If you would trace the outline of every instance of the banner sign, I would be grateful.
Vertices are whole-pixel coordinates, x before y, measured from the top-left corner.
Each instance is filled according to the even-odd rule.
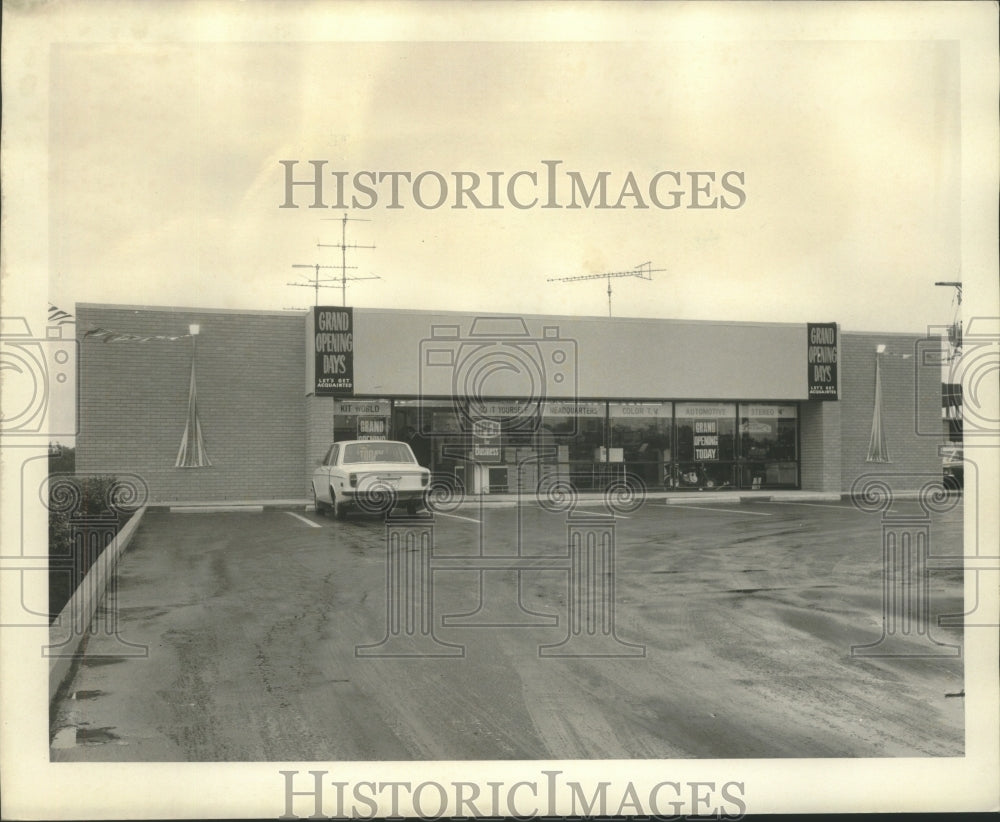
[[[316,396],[351,396],[354,392],[354,339],[353,310],[349,307],[324,307],[316,306],[314,310],[313,337],[315,364],[315,386],[314,391]]]
[[[836,323],[807,323],[807,332],[808,399],[838,400],[838,331]]]
[[[718,461],[718,442],[717,421],[713,419],[699,419],[694,422],[694,459],[700,461]]]
[[[472,433],[473,437],[471,459],[481,463],[497,463],[501,461],[502,452],[501,439],[501,426],[499,421],[491,419],[478,419],[474,421]]]

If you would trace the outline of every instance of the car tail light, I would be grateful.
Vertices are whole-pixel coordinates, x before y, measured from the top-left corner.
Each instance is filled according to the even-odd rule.
[[[351,488],[356,488],[358,483],[358,475],[355,473],[351,473],[349,476],[349,483]]]
[[[423,472],[421,475],[421,482],[422,486],[428,486],[430,476],[429,472]]]

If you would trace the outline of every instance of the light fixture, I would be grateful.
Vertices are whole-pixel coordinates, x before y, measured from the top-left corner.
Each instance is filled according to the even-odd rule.
[[[886,345],[882,344],[881,344],[877,346],[876,351],[879,355],[880,354],[884,353],[886,349]]]
[[[189,324],[189,332],[191,336],[197,336],[200,331],[200,324]]]

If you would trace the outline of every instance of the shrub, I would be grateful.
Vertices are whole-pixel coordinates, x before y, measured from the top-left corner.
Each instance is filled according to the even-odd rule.
[[[66,473],[50,473],[48,488],[49,526],[49,599],[48,610],[50,623],[58,616],[93,563],[100,556],[110,537],[117,533],[131,517],[133,510],[116,505],[112,495],[119,481],[114,477],[96,475],[82,476]]]

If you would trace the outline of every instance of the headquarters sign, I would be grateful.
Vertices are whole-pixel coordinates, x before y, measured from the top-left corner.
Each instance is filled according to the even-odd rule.
[[[838,400],[838,329],[836,323],[807,323],[807,332],[808,399]]]
[[[353,310],[349,307],[317,307],[313,311],[310,333],[310,352],[313,360],[314,392],[316,396],[352,396],[354,392],[354,337]]]

